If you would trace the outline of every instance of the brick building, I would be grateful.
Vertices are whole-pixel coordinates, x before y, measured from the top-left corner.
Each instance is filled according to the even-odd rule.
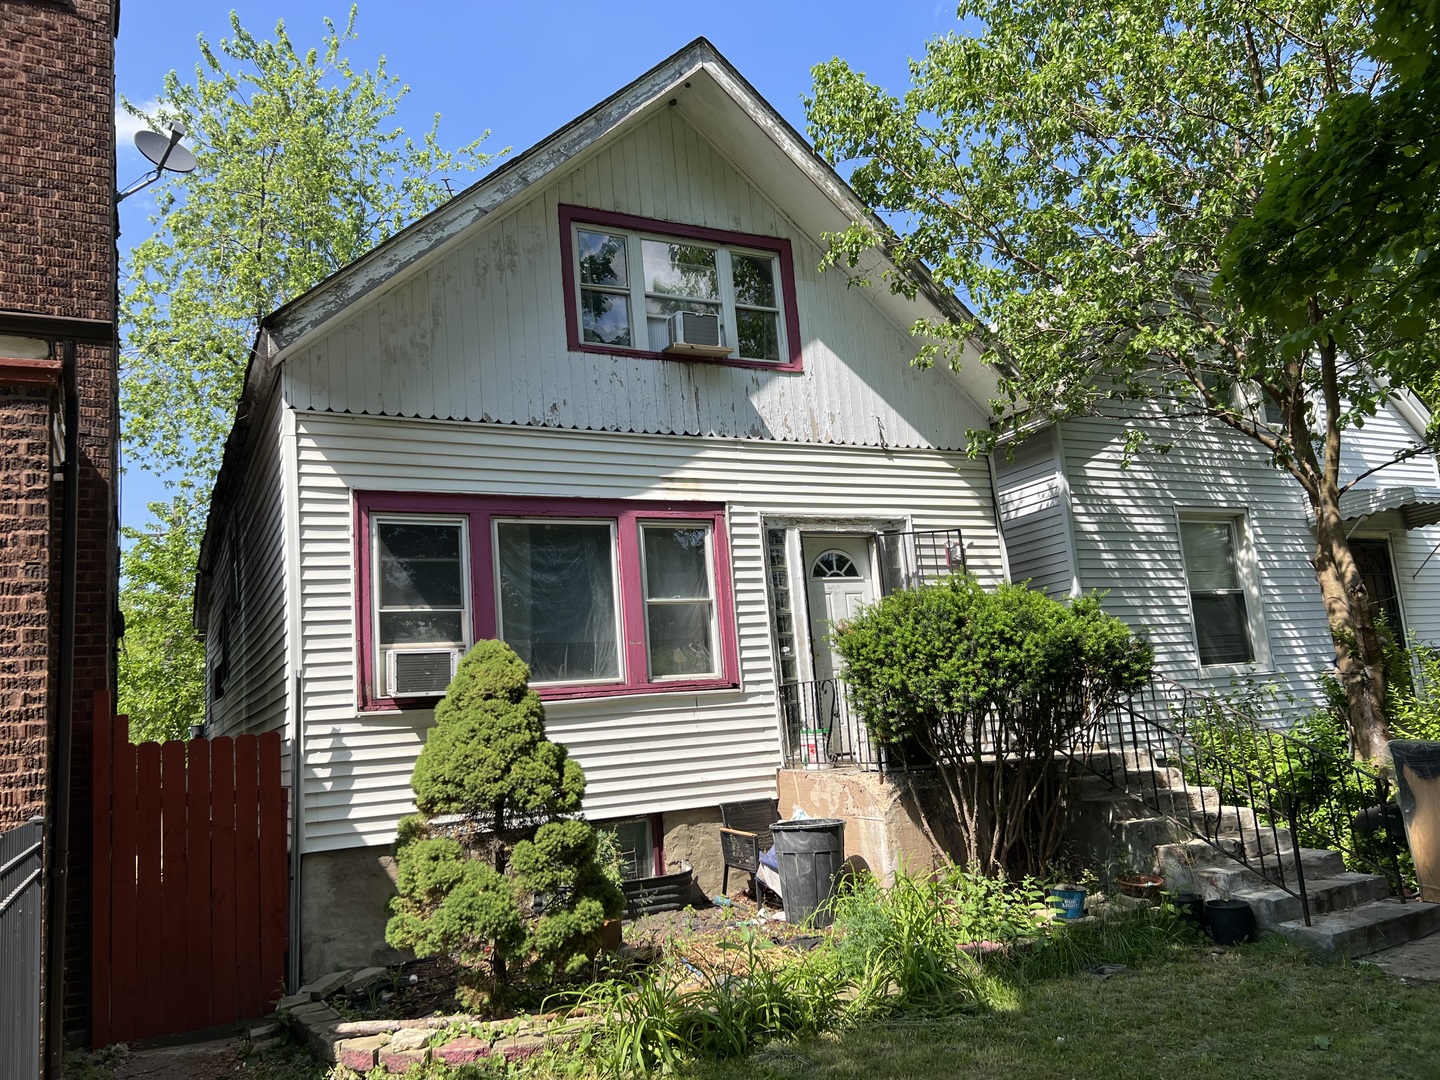
[[[113,688],[117,561],[116,218],[115,214],[114,45],[119,13],[117,0],[0,0],[0,441],[0,832],[43,814],[45,821],[45,1010],[52,1057],[61,1020],[70,1031],[85,1027],[88,996],[90,707],[95,690]]]

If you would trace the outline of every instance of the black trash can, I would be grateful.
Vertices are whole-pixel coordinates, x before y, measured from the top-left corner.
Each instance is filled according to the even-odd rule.
[[[816,927],[828,926],[834,921],[829,901],[833,898],[838,875],[844,862],[844,822],[839,819],[814,818],[777,822],[771,825],[787,922],[793,925],[812,921]]]

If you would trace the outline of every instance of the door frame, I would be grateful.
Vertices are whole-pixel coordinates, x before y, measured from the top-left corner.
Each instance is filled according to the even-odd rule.
[[[883,583],[879,571],[877,546],[873,537],[883,532],[910,531],[913,527],[909,516],[887,517],[777,515],[762,517],[761,529],[784,529],[788,588],[791,599],[791,611],[794,627],[798,682],[813,682],[815,677],[808,589],[808,566],[803,557],[801,537],[831,535],[867,538],[876,597],[884,596]],[[772,586],[767,574],[767,605],[772,647],[774,651],[776,608]],[[778,656],[773,656],[776,687],[782,682]],[[805,619],[801,620],[795,606],[803,598]]]

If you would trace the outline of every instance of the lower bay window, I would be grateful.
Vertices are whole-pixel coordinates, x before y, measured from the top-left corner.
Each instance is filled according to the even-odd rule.
[[[548,699],[733,686],[738,678],[723,509],[715,505],[370,494],[357,497],[359,556],[362,702],[371,707],[432,703],[445,688],[458,657],[477,639],[494,637],[508,642],[532,669],[531,685]]]

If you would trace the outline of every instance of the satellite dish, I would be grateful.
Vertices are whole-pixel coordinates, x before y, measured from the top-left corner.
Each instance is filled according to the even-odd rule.
[[[167,136],[147,130],[136,133],[134,140],[137,149],[161,171],[171,171],[179,173],[187,173],[194,170],[197,164],[194,155],[186,148],[178,144],[185,131],[183,125],[171,124],[171,134]]]
[[[196,168],[197,162],[192,152],[178,143],[186,133],[184,125],[178,122],[170,122],[168,135],[146,130],[138,132],[134,138],[135,145],[141,154],[155,166],[153,172],[147,174],[124,190],[116,194],[117,203],[159,179],[167,171],[183,174],[191,172]]]

